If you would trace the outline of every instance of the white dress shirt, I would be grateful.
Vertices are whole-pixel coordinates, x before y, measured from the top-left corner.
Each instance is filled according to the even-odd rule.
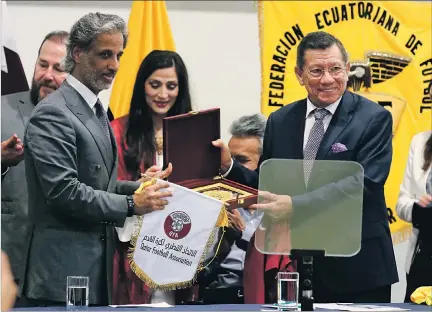
[[[87,87],[81,82],[73,76],[71,74],[67,75],[66,80],[83,98],[95,114],[96,110],[95,105],[98,99],[97,95],[96,95]]]
[[[314,113],[313,115],[312,111],[318,108],[307,98],[307,104],[305,125],[304,136],[303,149],[305,149],[310,133],[315,122]],[[335,112],[341,100],[341,98],[340,97],[337,101],[325,107],[326,110],[330,112],[330,114],[327,114],[323,119],[324,132],[327,132],[326,131]]]

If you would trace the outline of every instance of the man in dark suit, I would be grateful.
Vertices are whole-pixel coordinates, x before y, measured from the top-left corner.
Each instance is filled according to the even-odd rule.
[[[340,41],[330,34],[323,32],[313,32],[304,37],[297,49],[297,62],[295,72],[299,83],[305,87],[308,93],[307,98],[283,107],[269,116],[264,137],[264,148],[260,163],[271,158],[316,160],[341,160],[358,162],[364,169],[363,221],[362,226],[362,247],[358,254],[350,258],[330,258],[320,259],[314,263],[314,297],[316,302],[390,302],[392,284],[398,282],[398,277],[388,221],[384,192],[384,185],[389,173],[392,156],[392,120],[389,112],[377,104],[346,90],[349,68],[347,52]],[[222,148],[222,170],[229,179],[257,188],[259,171],[251,171],[232,160],[227,146],[219,139],[212,144]],[[346,151],[333,154],[332,145],[336,143],[344,144]],[[295,213],[295,208],[289,196],[279,196],[277,200],[284,200]],[[255,208],[264,208],[261,203]]]
[[[31,235],[31,225],[28,221],[28,199],[24,161],[24,147],[22,141],[24,134],[25,127],[32,111],[39,101],[59,87],[66,76],[61,62],[66,54],[65,40],[67,39],[68,33],[64,31],[53,31],[46,35],[39,48],[33,76],[31,90],[3,96],[1,98],[1,137],[2,141],[1,156],[2,177],[1,208],[1,238],[2,249],[9,255],[15,281],[19,286],[19,296],[21,291],[27,262],[27,257]],[[18,299],[17,306],[26,305]]]
[[[148,187],[145,192],[134,194],[140,182],[117,181],[117,148],[107,115],[98,98],[99,92],[110,87],[118,68],[127,40],[126,24],[119,16],[96,13],[89,13],[78,20],[70,31],[64,69],[69,73],[60,88],[41,101],[34,110],[28,122],[24,137],[26,173],[29,196],[29,217],[34,226],[23,293],[35,306],[54,305],[65,305],[67,276],[89,276],[89,305],[106,305],[111,302],[112,268],[115,235],[114,226],[122,227],[127,216],[138,215],[161,209],[167,204],[166,197],[171,196],[171,192],[160,190],[169,186],[165,182]]]

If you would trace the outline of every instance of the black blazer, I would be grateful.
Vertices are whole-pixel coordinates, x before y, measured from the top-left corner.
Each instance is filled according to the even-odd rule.
[[[358,254],[350,258],[327,258],[315,262],[316,277],[329,289],[336,292],[349,292],[364,291],[399,282],[387,214],[387,208],[384,196],[384,185],[389,173],[392,157],[392,118],[389,112],[375,103],[361,96],[346,91],[328,127],[316,156],[316,160],[334,160],[355,161],[363,166],[365,179],[364,184],[362,238],[362,248]],[[269,116],[265,132],[263,152],[260,163],[270,158],[289,159],[303,159],[303,145],[306,111],[306,98],[281,108]],[[259,169],[255,171],[250,171],[235,161],[227,178],[258,189]],[[334,143],[343,143],[347,148],[346,152],[332,153],[331,147]]]

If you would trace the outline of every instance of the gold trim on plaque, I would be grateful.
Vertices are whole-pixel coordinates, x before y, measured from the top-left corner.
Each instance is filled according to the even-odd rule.
[[[203,193],[207,191],[213,191],[213,190],[221,192],[222,191],[229,191],[237,193],[242,196],[251,196],[255,194],[253,194],[248,192],[234,187],[228,185],[220,182],[221,183],[216,183],[208,185],[195,188],[193,190],[198,192]]]

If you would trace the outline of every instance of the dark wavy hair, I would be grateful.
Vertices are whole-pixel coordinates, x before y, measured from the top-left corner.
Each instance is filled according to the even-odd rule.
[[[429,167],[432,163],[432,132],[426,142],[424,149],[424,164],[422,168],[425,171],[427,171]]]
[[[125,135],[122,145],[124,152],[124,161],[128,172],[131,173],[133,178],[136,179],[140,177],[140,166],[143,161],[146,169],[153,165],[154,158],[156,151],[156,146],[154,129],[154,125],[152,117],[152,112],[146,102],[145,87],[145,82],[152,73],[159,69],[174,67],[177,75],[179,86],[179,93],[173,106],[168,112],[167,117],[190,112],[192,109],[187,70],[185,65],[180,55],[172,51],[153,50],[144,59],[141,64],[137,74],[133,90]]]

